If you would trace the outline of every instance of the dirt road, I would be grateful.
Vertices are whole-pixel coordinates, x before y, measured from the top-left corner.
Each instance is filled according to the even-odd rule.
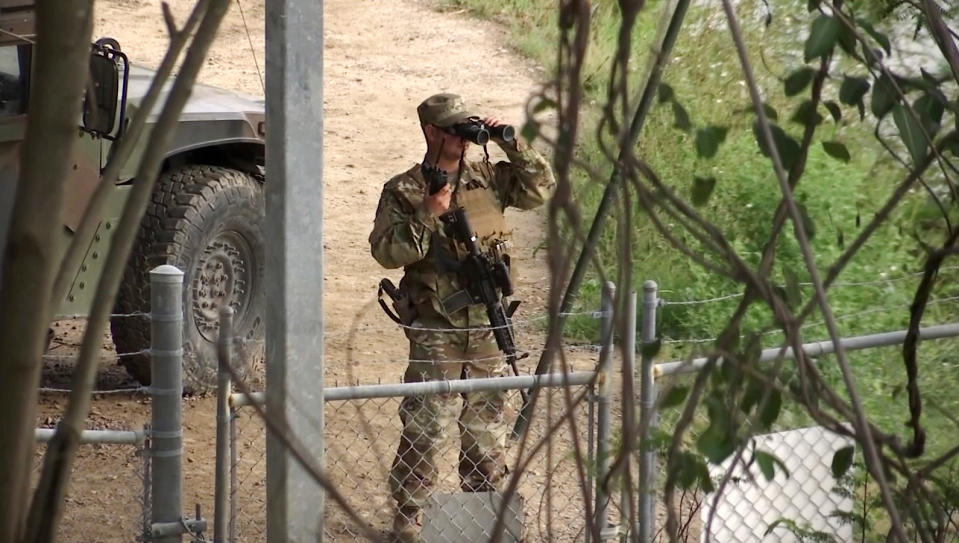
[[[471,19],[463,12],[442,12],[429,0],[326,0],[324,19],[324,201],[316,203],[318,221],[323,209],[325,364],[328,385],[357,381],[368,383],[398,381],[407,355],[405,337],[373,303],[377,281],[385,275],[397,280],[398,272],[382,270],[369,255],[367,238],[382,183],[419,160],[424,149],[415,114],[415,105],[432,92],[459,92],[481,109],[520,126],[525,102],[544,73],[511,51],[501,28]],[[64,523],[62,541],[130,541],[137,532],[139,489],[134,478],[142,462],[126,450],[104,446],[81,449]],[[200,81],[262,97],[264,0],[244,0],[233,5],[201,76]],[[133,62],[154,67],[164,54],[167,38],[158,0],[97,0],[95,37],[115,37]],[[214,398],[203,397],[186,400],[184,507],[198,502],[207,516],[213,515]],[[532,252],[541,239],[541,213],[511,213],[507,219],[515,226],[521,277],[518,290],[525,301],[520,319],[542,316],[547,282],[542,250],[535,259]],[[149,418],[149,400],[138,396],[111,395],[95,398],[89,428],[140,428]],[[114,364],[109,338],[105,338],[100,380],[102,386],[122,385],[123,377]],[[64,395],[43,396],[39,424],[55,422],[66,401]],[[60,354],[68,354],[83,324],[65,323],[59,328]],[[68,384],[69,363],[48,366],[43,374],[46,386]],[[191,2],[170,2],[177,20],[184,21]],[[537,342],[535,323],[520,343],[530,347]],[[355,321],[357,332],[352,338],[348,332]]]

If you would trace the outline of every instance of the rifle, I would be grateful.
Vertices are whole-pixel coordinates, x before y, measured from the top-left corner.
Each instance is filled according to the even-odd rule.
[[[504,308],[502,299],[513,294],[513,288],[509,273],[509,257],[495,249],[489,253],[482,253],[464,209],[460,207],[446,213],[440,217],[455,240],[465,244],[469,254],[459,267],[460,275],[465,283],[465,289],[453,294],[442,302],[449,308],[479,303],[483,303],[498,347],[505,355],[514,375],[518,375],[516,348],[514,343],[511,318],[520,302],[516,301],[511,302],[508,308]],[[524,404],[527,398],[525,390],[520,389]]]

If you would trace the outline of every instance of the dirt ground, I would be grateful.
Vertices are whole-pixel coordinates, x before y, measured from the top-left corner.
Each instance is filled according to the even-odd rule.
[[[415,104],[434,92],[457,91],[484,111],[521,126],[525,101],[545,77],[544,71],[511,52],[503,30],[490,23],[475,21],[460,11],[443,11],[431,0],[325,0],[324,5],[324,195],[323,208],[325,367],[327,384],[399,382],[407,354],[405,338],[373,302],[380,277],[398,278],[397,272],[382,270],[369,254],[367,238],[382,183],[420,159],[424,148],[415,115]],[[61,537],[63,541],[131,541],[138,534],[140,487],[135,478],[144,463],[126,447],[101,446],[81,448]],[[201,76],[201,81],[256,96],[263,96],[264,0],[244,0],[233,4]],[[114,36],[134,63],[155,67],[165,50],[167,38],[158,0],[97,0],[95,37]],[[523,366],[535,366],[548,280],[542,252],[533,254],[542,237],[542,211],[507,214],[517,233],[515,257],[522,272],[517,290],[524,302],[518,314],[520,346],[534,351]],[[190,510],[197,502],[208,519],[213,515],[212,503],[215,415],[213,396],[185,399],[184,509]],[[149,399],[137,394],[108,394],[95,397],[88,428],[141,428],[149,419]],[[112,342],[105,336],[98,386],[101,390],[133,386],[115,362]],[[68,356],[74,351],[83,325],[82,321],[59,322],[53,355]],[[43,387],[68,387],[71,362],[52,358],[45,367]],[[42,395],[38,425],[53,424],[67,402],[64,394],[50,393]],[[176,20],[183,22],[192,2],[170,2]],[[334,418],[326,422],[334,432],[352,423]],[[259,474],[265,468],[260,460],[248,468]],[[581,365],[590,366],[592,355],[580,354]],[[383,449],[395,447],[392,437]]]

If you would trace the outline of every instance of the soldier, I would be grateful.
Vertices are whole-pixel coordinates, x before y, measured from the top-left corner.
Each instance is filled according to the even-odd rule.
[[[524,141],[492,138],[510,159],[493,164],[488,160],[468,161],[464,157],[471,140],[461,137],[463,124],[477,126],[481,118],[468,111],[460,97],[453,94],[437,94],[420,103],[417,110],[427,149],[423,162],[390,179],[384,186],[369,239],[373,256],[384,268],[405,268],[399,291],[408,302],[407,311],[400,311],[410,345],[410,360],[404,376],[404,382],[504,376],[506,363],[493,338],[483,304],[464,306],[450,303],[451,296],[464,288],[454,268],[466,256],[465,249],[445,234],[440,216],[452,209],[463,206],[484,251],[511,239],[502,211],[509,206],[527,210],[542,205],[555,182],[548,162]],[[504,413],[505,395],[502,391],[465,394],[465,404],[460,408],[458,395],[404,397],[399,410],[403,431],[390,474],[390,487],[398,509],[392,526],[397,541],[418,541],[420,514],[436,478],[435,454],[445,428],[458,415],[461,443],[458,468],[463,492],[494,491],[505,474],[505,442],[508,430]],[[494,117],[481,120],[494,135],[502,125]],[[429,186],[445,179],[449,182],[431,195]]]

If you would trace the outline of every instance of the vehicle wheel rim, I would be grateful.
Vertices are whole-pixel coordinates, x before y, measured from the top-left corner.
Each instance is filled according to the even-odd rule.
[[[255,268],[252,249],[245,239],[237,232],[227,231],[217,235],[205,249],[195,271],[193,282],[193,315],[198,331],[207,341],[216,342],[218,338],[220,308],[227,304],[234,309],[234,322],[241,322],[249,306],[250,301],[252,274]]]

